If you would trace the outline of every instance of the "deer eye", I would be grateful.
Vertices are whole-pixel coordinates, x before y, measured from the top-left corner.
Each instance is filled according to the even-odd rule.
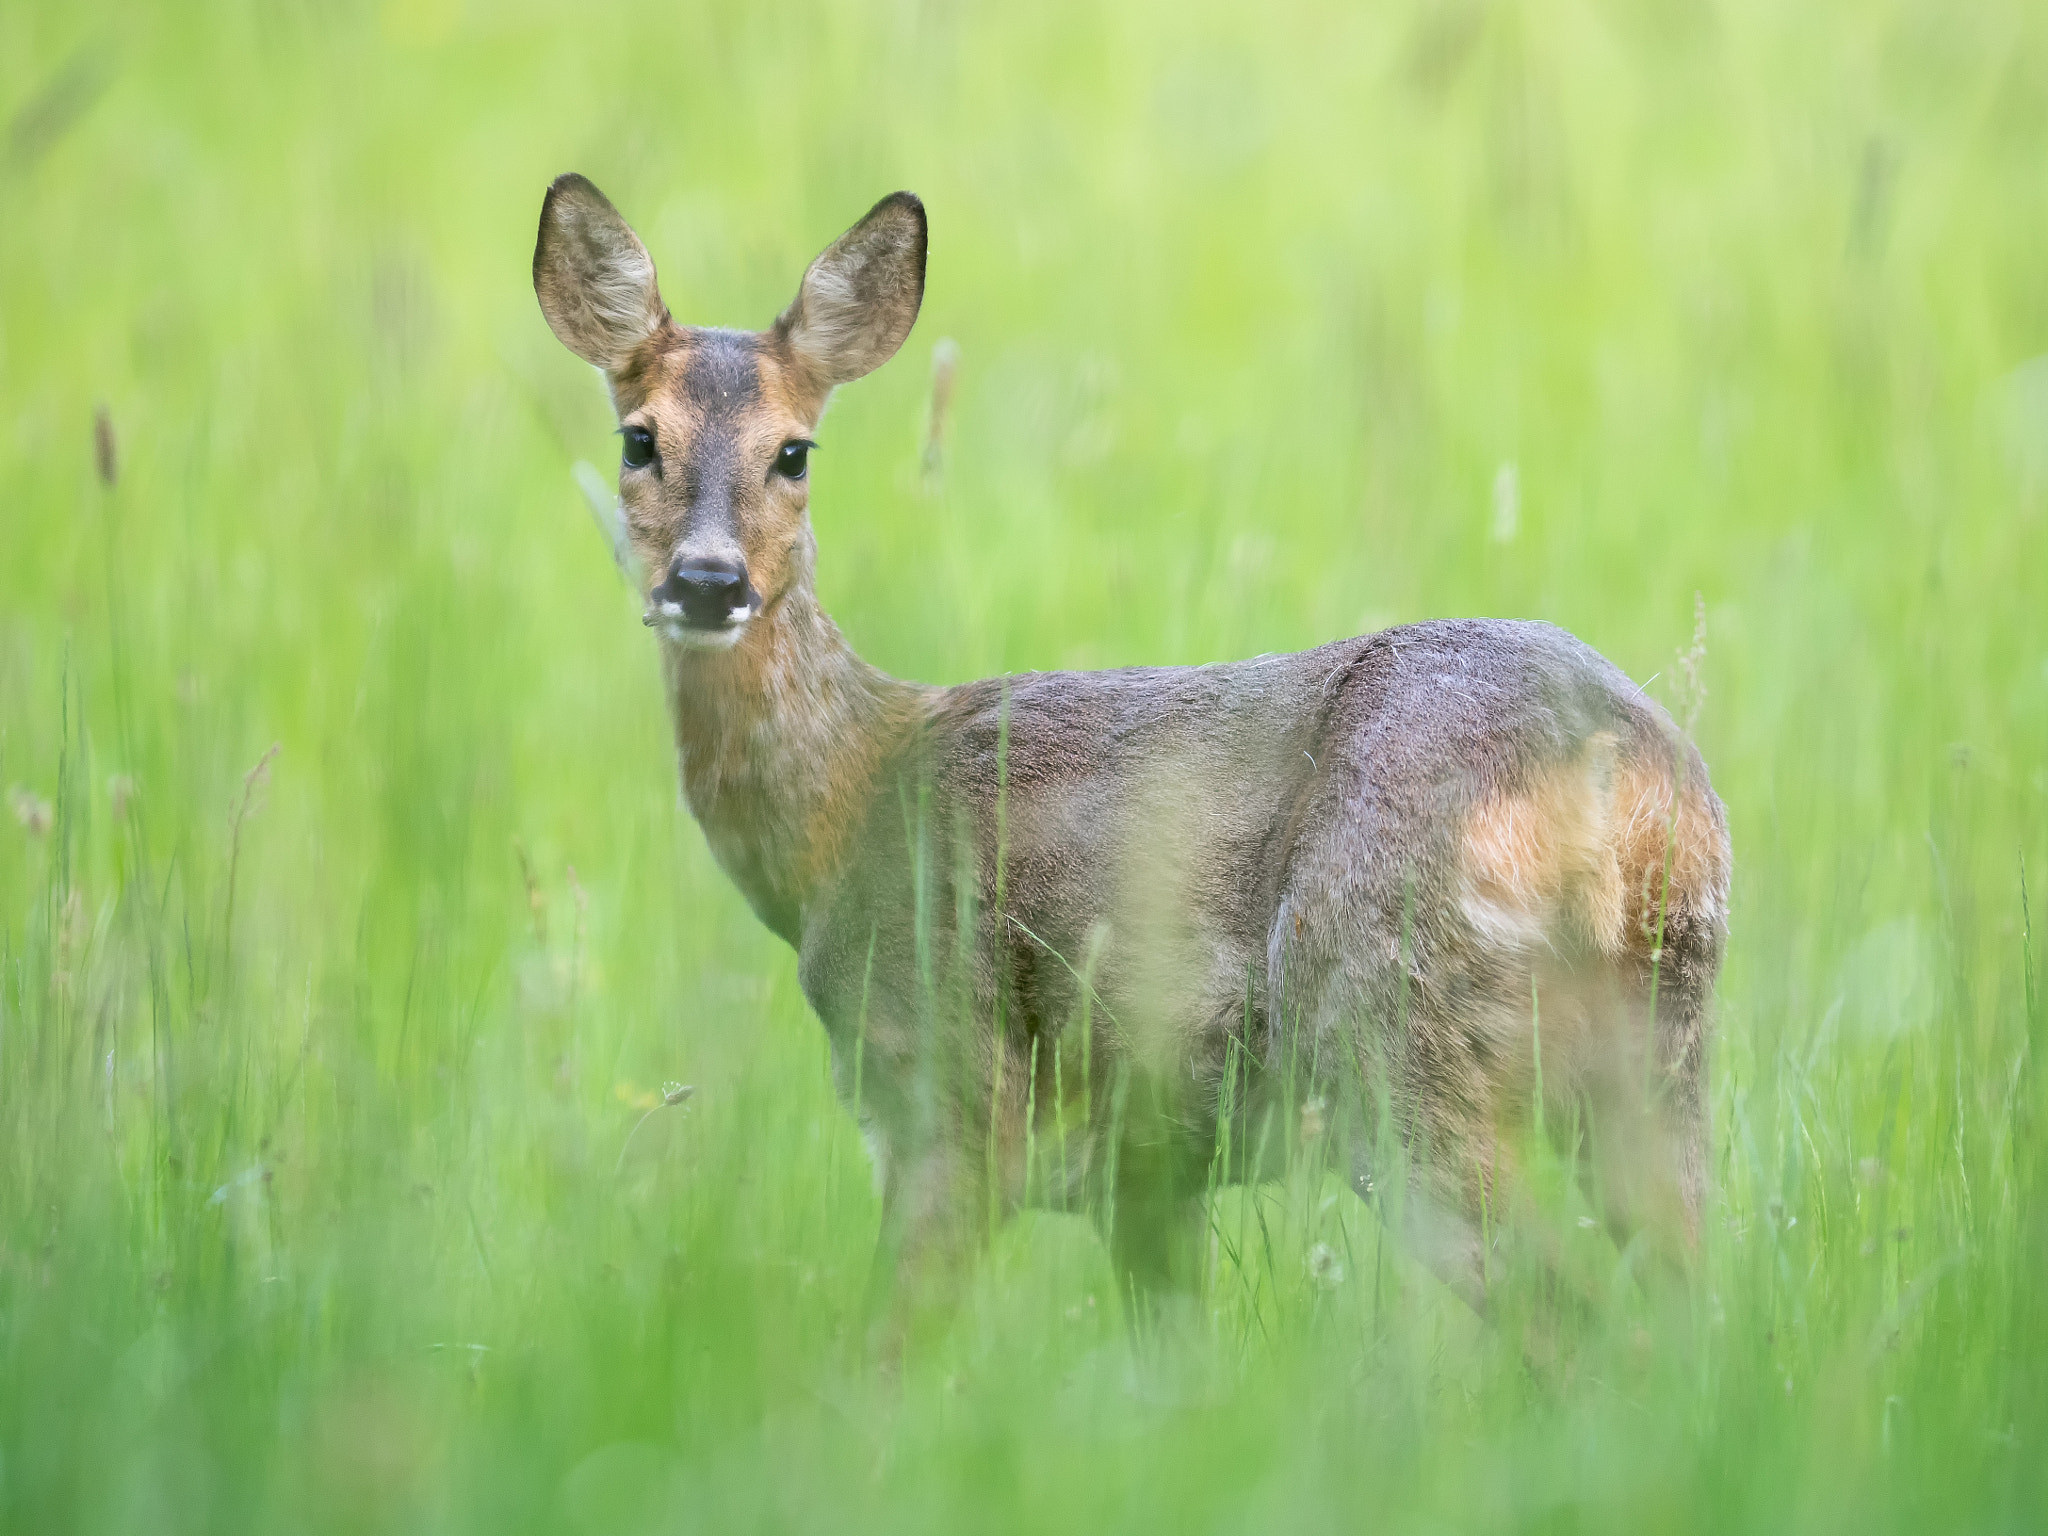
[[[632,468],[644,467],[653,461],[655,454],[654,435],[644,427],[629,426],[622,429],[622,459],[625,466]]]
[[[800,481],[806,477],[808,454],[816,445],[806,440],[793,440],[782,445],[773,464],[773,472],[792,481]]]

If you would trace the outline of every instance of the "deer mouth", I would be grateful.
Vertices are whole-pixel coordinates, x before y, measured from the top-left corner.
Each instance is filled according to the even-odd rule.
[[[701,605],[658,599],[649,606],[644,620],[667,640],[687,648],[721,650],[735,645],[751,620],[759,615],[759,601],[750,590],[742,602],[722,614],[705,612]]]

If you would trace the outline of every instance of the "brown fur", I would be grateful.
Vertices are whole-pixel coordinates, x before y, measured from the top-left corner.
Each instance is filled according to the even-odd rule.
[[[1725,924],[1730,864],[1725,823],[1704,779],[1654,737],[1623,750],[1611,733],[1595,732],[1573,757],[1541,768],[1526,785],[1480,799],[1467,820],[1461,848],[1461,904],[1479,934],[1498,947],[1542,952],[1527,965],[1533,997],[1526,1012],[1542,1009],[1553,1114],[1586,1095],[1609,1143],[1597,1163],[1618,1230],[1634,1231],[1653,1207],[1656,1218],[1695,1235],[1704,1187],[1704,1020],[1698,997],[1710,985]],[[1647,1073],[1630,1033],[1647,1029],[1653,987],[1664,993],[1657,1070]],[[1509,1120],[1526,1115],[1526,1096],[1510,1094]],[[1644,1088],[1668,1096],[1664,1108],[1643,1101]]]
[[[837,868],[875,786],[880,763],[911,733],[929,691],[884,677],[854,659],[830,619],[817,609],[806,585],[772,605],[775,622],[752,627],[731,653],[708,655],[670,647],[664,654],[675,740],[686,798],[716,856],[766,924],[792,944],[800,940],[803,912]]]
[[[1678,783],[1665,765],[1639,759],[1623,763],[1615,778],[1612,818],[1619,912],[1618,943],[1649,956],[1657,945],[1660,908],[1665,928],[1681,923],[1717,928],[1724,922],[1730,875],[1728,837],[1719,805],[1701,782]]]
[[[1605,952],[1619,951],[1623,907],[1613,824],[1614,735],[1601,731],[1588,738],[1575,758],[1543,767],[1528,786],[1490,796],[1473,809],[1466,827],[1463,848],[1466,911],[1476,928],[1499,943],[1546,944],[1560,925],[1571,924]]]
[[[1571,760],[1547,766],[1525,787],[1489,796],[1474,808],[1466,827],[1463,854],[1467,909],[1476,925],[1506,941],[1548,942],[1561,923],[1611,957],[1633,952],[1647,956],[1656,948],[1659,920],[1719,924],[1728,893],[1727,836],[1718,811],[1696,785],[1680,793],[1671,766],[1646,755],[1616,761],[1616,738],[1598,731]]]

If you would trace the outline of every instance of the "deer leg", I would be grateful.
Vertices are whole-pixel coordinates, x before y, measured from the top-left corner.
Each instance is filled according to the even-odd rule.
[[[1183,1160],[1172,1148],[1124,1146],[1114,1187],[1114,1203],[1101,1211],[1127,1322],[1134,1336],[1142,1337],[1171,1328],[1180,1315],[1192,1313],[1198,1304],[1201,1279],[1201,1205],[1198,1192],[1188,1187]]]
[[[868,1303],[870,1349],[891,1364],[942,1337],[957,1309],[967,1270],[980,1252],[985,1223],[978,1220],[977,1187],[958,1148],[934,1144],[908,1157],[889,1160],[884,1177],[882,1222],[870,1280]]]
[[[1568,1365],[1571,1338],[1594,1316],[1597,1285],[1574,1266],[1550,1218],[1533,1200],[1520,1171],[1522,1140],[1499,1132],[1484,1112],[1464,1103],[1453,1106],[1434,1101],[1395,1113],[1416,1132],[1397,1141],[1367,1136],[1350,1158],[1351,1183],[1412,1257],[1486,1322],[1515,1344],[1532,1373],[1549,1378]]]
[[[1107,1132],[1114,1138],[1114,1166],[1102,1199],[1094,1202],[1097,1223],[1110,1249],[1127,1325],[1135,1338],[1165,1333],[1191,1319],[1197,1310],[1202,1276],[1202,1181],[1205,1164],[1192,1149],[1178,1104],[1168,1086],[1146,1075],[1135,1080],[1120,1097],[1120,1108]]]
[[[1697,1246],[1705,1192],[1708,1127],[1703,1002],[1683,986],[1662,989],[1654,1020],[1645,995],[1619,1026],[1627,1030],[1635,1048],[1616,1052],[1614,1065],[1589,1082],[1588,1144],[1578,1166],[1583,1184],[1618,1246],[1643,1248],[1651,1261],[1644,1278],[1682,1279]],[[1654,1032],[1657,1058],[1645,1071],[1645,1047]]]
[[[1484,1225],[1476,1209],[1469,1209],[1451,1186],[1454,1181],[1429,1176],[1426,1170],[1418,1170],[1396,1199],[1382,1198],[1383,1188],[1372,1183],[1372,1175],[1354,1175],[1353,1185],[1374,1204],[1376,1212],[1393,1228],[1402,1246],[1434,1276],[1483,1318],[1488,1312]]]

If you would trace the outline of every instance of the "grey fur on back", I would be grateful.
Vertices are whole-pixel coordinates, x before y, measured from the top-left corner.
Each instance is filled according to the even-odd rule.
[[[1337,1076],[1362,1057],[1417,1066],[1415,1042],[1391,1038],[1397,1028],[1456,1036],[1464,1003],[1499,987],[1501,966],[1459,910],[1457,842],[1463,819],[1488,796],[1518,791],[1607,732],[1623,757],[1666,763],[1705,791],[1705,770],[1663,711],[1593,649],[1549,624],[1474,619],[1416,624],[1295,654],[1201,667],[1032,674],[941,691],[921,729],[883,778],[840,882],[802,942],[802,982],[845,1061],[861,1031],[870,1064],[866,1110],[892,1140],[942,1134],[913,1085],[956,1070],[986,1084],[993,1047],[981,1041],[949,1064],[947,1003],[1046,1048],[1082,1014],[1082,974],[1091,982],[1096,1071],[1118,1062],[1186,1085],[1169,1113],[1196,1152],[1207,1148],[1232,1036],[1272,1070],[1286,1047],[1315,1057],[1303,1075]],[[1423,1040],[1423,1059],[1458,1054],[1458,1040]],[[1394,1095],[1429,1098],[1431,1084],[1407,1080]],[[1720,940],[1700,935],[1709,980]]]

